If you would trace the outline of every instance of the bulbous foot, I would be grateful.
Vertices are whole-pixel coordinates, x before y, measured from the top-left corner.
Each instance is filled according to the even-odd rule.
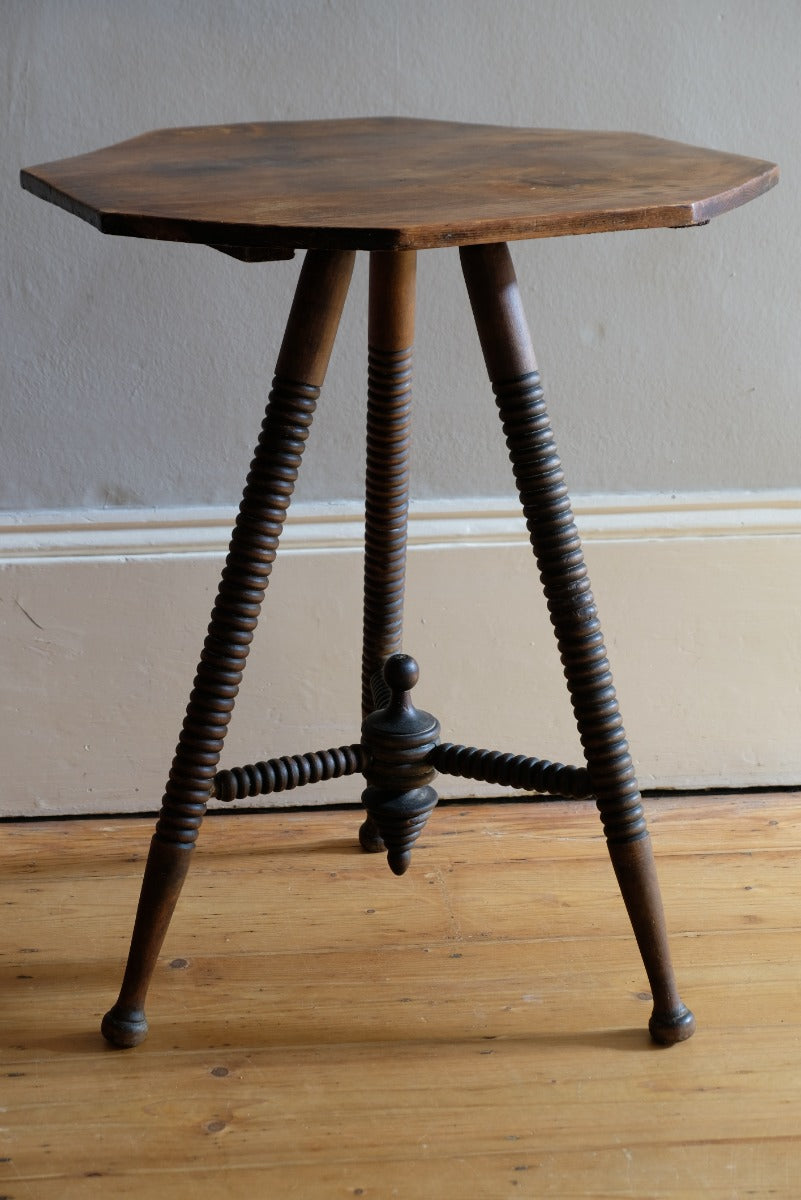
[[[658,1044],[668,1046],[687,1040],[692,1036],[696,1028],[695,1018],[692,1012],[682,1004],[679,1009],[671,1013],[665,1014],[659,1014],[654,1010],[649,1022],[649,1031],[653,1040]]]
[[[114,1047],[125,1049],[135,1047],[144,1041],[148,1032],[148,1024],[143,1010],[129,1008],[117,1004],[104,1016],[101,1027],[102,1036]]]
[[[384,842],[372,817],[368,816],[360,827],[358,836],[361,847],[366,853],[378,853],[385,849]]]

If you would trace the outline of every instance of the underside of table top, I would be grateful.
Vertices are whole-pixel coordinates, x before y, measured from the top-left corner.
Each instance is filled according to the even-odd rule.
[[[253,250],[253,257],[287,257],[294,248],[400,250],[629,229],[697,225],[752,199],[777,183],[779,169],[772,163],[632,133],[526,129],[401,118],[372,118],[226,125],[159,130],[94,152],[22,170],[22,187],[71,212],[105,233]]]

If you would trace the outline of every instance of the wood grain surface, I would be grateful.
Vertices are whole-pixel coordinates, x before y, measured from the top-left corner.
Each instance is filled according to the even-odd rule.
[[[525,129],[390,117],[325,121],[240,124],[159,130],[94,152],[22,170],[22,187],[84,219],[105,233],[211,244],[254,260],[309,247],[381,250],[409,249],[638,228],[700,224],[753,198],[777,183],[778,169],[768,162],[631,133]]]
[[[150,993],[151,1036],[136,1051],[107,1050],[96,1027],[118,981],[152,822],[138,819],[6,824],[0,840],[0,899],[5,914],[0,1025],[0,1193],[15,1200],[247,1197],[485,1200],[527,1197],[795,1197],[801,1141],[801,1029],[797,863],[801,845],[801,805],[798,794],[652,801],[648,805],[680,983],[699,1020],[697,1037],[668,1051],[651,1046],[645,1028],[650,1000],[592,805],[588,802],[446,806],[433,813],[407,876],[394,878],[379,857],[356,849],[357,810],[210,816]]]

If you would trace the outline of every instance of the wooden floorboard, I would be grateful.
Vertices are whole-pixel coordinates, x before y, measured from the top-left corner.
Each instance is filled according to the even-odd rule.
[[[692,1041],[666,1051],[651,1046],[645,1030],[650,1008],[647,987],[591,803],[454,805],[435,812],[402,880],[354,846],[357,812],[227,814],[208,819],[150,991],[151,1037],[134,1052],[108,1051],[97,1033],[99,1018],[117,991],[151,826],[137,819],[10,824],[0,827],[0,900],[5,918],[0,984],[0,1199],[265,1197],[490,1200],[512,1197],[795,1197],[801,1160],[801,1035],[798,858],[801,847],[801,795],[777,794],[652,801],[648,807],[681,990],[700,1023]]]

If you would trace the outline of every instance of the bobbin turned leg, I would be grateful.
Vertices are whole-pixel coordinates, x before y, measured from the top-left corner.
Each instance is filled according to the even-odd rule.
[[[271,570],[309,429],[346,296],[355,257],[351,252],[309,251],[304,262],[279,357],[266,414],[250,470],[187,711],[147,862],[126,970],[119,999],[102,1022],[102,1034],[114,1045],[127,1048],[141,1043],[148,1030],[143,1006],[150,980],[185,877],[211,788]]]
[[[651,986],[654,1003],[649,1029],[655,1041],[669,1045],[692,1036],[696,1022],[678,995],[669,950],[666,927],[650,842],[610,673],[597,614],[561,468],[546,413],[535,360],[510,255],[505,244],[462,248],[462,265],[490,380],[496,397],[523,508],[558,643],[593,790],[602,820],[611,858]]]
[[[411,373],[414,331],[416,256],[415,251],[373,252],[370,257],[368,337],[368,389],[366,458],[364,597],[362,670],[362,719],[381,706],[386,698],[381,671],[386,659],[401,648],[406,559],[411,403]],[[359,832],[360,844],[369,852],[381,851],[385,846],[372,816],[368,815]]]

